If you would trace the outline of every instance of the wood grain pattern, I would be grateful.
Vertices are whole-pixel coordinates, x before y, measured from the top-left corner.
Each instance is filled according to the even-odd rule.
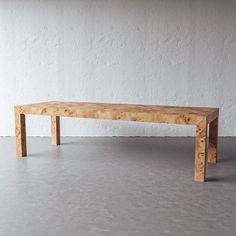
[[[210,126],[209,131],[209,137],[208,154],[208,163],[213,163],[213,164],[217,163],[217,157],[218,135],[218,118],[217,118],[211,122],[209,126]]]
[[[54,145],[60,145],[60,117],[58,116],[51,116],[51,127],[52,143]]]
[[[207,136],[207,124],[206,119],[204,119],[196,125],[196,132],[195,151],[195,172],[194,177],[195,181],[202,182],[206,181],[205,180],[206,174],[206,154]]]
[[[25,116],[24,114],[20,114],[16,108],[15,110],[15,126],[16,144],[16,156],[18,157],[22,157],[27,156],[26,138],[26,131],[25,120]]]
[[[126,104],[91,103],[77,102],[65,102],[53,101],[48,102],[16,106],[16,126],[17,148],[17,156],[21,156],[26,155],[26,145],[24,115],[28,114],[33,115],[44,115],[51,116],[52,134],[52,143],[56,145],[60,145],[60,116],[71,117],[88,118],[112,120],[120,120],[142,122],[162,123],[173,124],[196,125],[195,168],[194,180],[201,182],[205,181],[206,158],[207,132],[207,126],[210,122],[210,134],[209,157],[209,162],[216,163],[217,151],[218,120],[219,108],[189,107],[166,106],[150,105]]]
[[[135,121],[146,122],[168,123],[175,124],[186,124],[195,125],[203,118],[207,118],[208,122],[216,118],[218,109],[216,108],[183,107],[169,106],[146,105],[124,104],[91,103],[73,102],[44,102],[46,103],[41,103],[18,106],[18,107],[22,114],[42,115],[71,117],[90,118],[102,119]]]

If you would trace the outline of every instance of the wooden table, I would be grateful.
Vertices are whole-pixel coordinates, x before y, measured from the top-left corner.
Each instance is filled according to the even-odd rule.
[[[69,117],[89,118],[113,120],[121,120],[141,122],[164,123],[173,124],[196,125],[195,159],[195,173],[194,177],[195,181],[204,182],[206,174],[207,136],[208,123],[209,126],[208,163],[217,163],[217,149],[218,127],[219,108],[180,107],[172,106],[142,105],[124,104],[91,103],[73,102],[65,102],[53,101],[34,104],[15,106],[16,146],[16,153],[17,157],[27,156],[26,139],[25,114],[36,115],[44,115],[51,116],[52,145],[60,145],[60,116]]]

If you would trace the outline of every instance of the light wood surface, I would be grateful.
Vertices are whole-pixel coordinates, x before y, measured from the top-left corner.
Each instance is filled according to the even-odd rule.
[[[180,107],[168,106],[146,105],[124,104],[91,103],[73,102],[58,102],[48,102],[18,106],[17,107],[19,113],[24,114],[40,115],[59,116],[74,117],[118,120],[138,121],[143,122],[172,123],[170,124],[196,124],[203,118],[207,118],[208,122],[216,118],[218,113],[218,109],[214,108],[206,108]]]
[[[25,125],[25,114],[36,115],[44,115],[51,116],[52,144],[56,145],[60,145],[60,116],[70,117],[87,118],[114,120],[121,120],[141,122],[164,123],[173,124],[196,125],[195,164],[195,180],[201,182],[205,181],[206,170],[207,128],[208,124],[210,124],[210,136],[208,152],[209,152],[208,161],[210,163],[216,163],[217,157],[218,120],[219,108],[193,107],[163,106],[155,105],[122,104],[98,103],[71,102],[50,101],[52,102],[35,103],[37,104],[20,105],[15,107],[16,124],[17,156],[27,156],[26,148]]]

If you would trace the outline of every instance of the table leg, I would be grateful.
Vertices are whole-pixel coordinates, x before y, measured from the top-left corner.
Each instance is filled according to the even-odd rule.
[[[60,145],[60,117],[58,116],[51,116],[51,128],[52,140],[52,144],[55,145]]]
[[[18,157],[22,157],[27,156],[26,138],[26,130],[25,119],[25,115],[23,114],[21,114],[16,111],[15,114],[15,126],[16,144],[16,156]]]
[[[208,163],[217,163],[217,154],[218,132],[218,117],[210,123],[209,127],[209,137],[208,154]]]
[[[206,155],[207,137],[207,124],[205,119],[204,119],[196,125],[196,133],[195,152],[195,171],[194,180],[199,182],[203,182],[205,181],[206,171]]]

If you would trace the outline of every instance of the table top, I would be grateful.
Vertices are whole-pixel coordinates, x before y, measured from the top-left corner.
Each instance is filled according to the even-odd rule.
[[[31,104],[23,105],[20,107],[42,108],[58,108],[78,110],[91,110],[110,111],[137,112],[153,113],[153,112],[157,113],[166,114],[175,114],[182,115],[180,114],[188,115],[186,114],[195,115],[206,116],[212,113],[213,112],[218,111],[218,108],[200,107],[195,107],[173,106],[151,105],[129,104],[104,103],[77,102],[72,102],[52,101],[48,101],[50,102],[46,102]]]

